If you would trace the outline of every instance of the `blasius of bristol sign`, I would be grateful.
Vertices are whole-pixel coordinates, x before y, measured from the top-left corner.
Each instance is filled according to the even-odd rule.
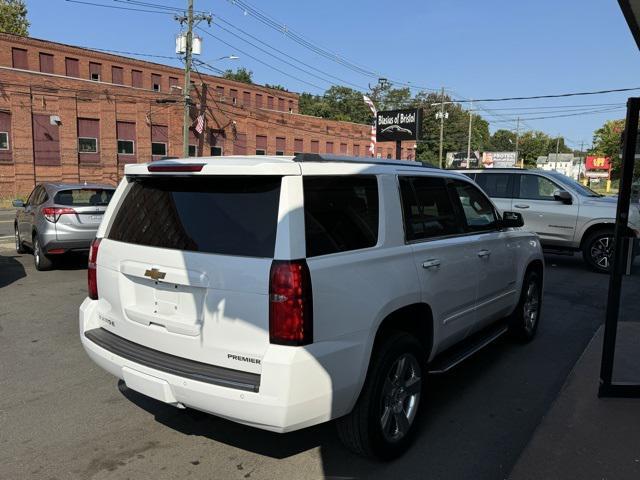
[[[378,142],[390,141],[413,140],[417,140],[420,134],[421,128],[421,109],[402,109],[404,110],[378,111],[376,118],[376,136]]]

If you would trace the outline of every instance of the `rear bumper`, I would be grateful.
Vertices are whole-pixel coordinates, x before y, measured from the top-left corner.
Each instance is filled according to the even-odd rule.
[[[139,359],[135,361],[132,356],[90,339],[95,331],[110,327],[100,320],[96,312],[98,302],[86,298],[79,309],[80,336],[83,347],[91,359],[103,368],[126,382],[129,388],[180,408],[189,407],[247,425],[275,432],[284,433],[331,420],[347,413],[352,407],[361,385],[360,378],[349,366],[359,363],[354,358],[363,354],[361,343],[347,341],[318,343],[307,348],[270,345],[261,362],[262,370],[255,390],[217,384],[206,379],[196,380],[193,375],[166,368],[152,368],[152,363]]]
[[[90,246],[92,240],[68,240],[64,241],[56,240],[52,240],[43,245],[44,252],[47,253],[52,250],[57,250],[61,249],[64,250],[64,253],[71,252],[85,252],[89,250]]]

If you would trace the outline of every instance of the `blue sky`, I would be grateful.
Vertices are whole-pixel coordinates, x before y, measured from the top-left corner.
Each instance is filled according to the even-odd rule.
[[[265,1],[247,0],[251,4],[302,35],[308,40],[357,64],[391,79],[436,89],[445,86],[455,98],[487,98],[534,95],[640,86],[640,55],[615,0],[475,0],[409,0],[403,1],[325,0],[321,2],[282,0]],[[172,56],[179,25],[168,15],[101,8],[59,0],[27,0],[32,36],[75,45]],[[583,140],[589,146],[593,131],[607,119],[624,117],[624,109],[587,115],[534,120],[535,117],[573,113],[533,108],[564,105],[568,111],[576,105],[623,104],[630,94],[616,94],[516,102],[485,103],[480,113],[491,122],[491,128],[516,128],[512,119],[519,115],[524,119],[522,129],[540,129],[552,135],[563,134],[575,148]],[[205,28],[234,47],[205,35],[202,59],[220,68],[244,66],[254,72],[254,80],[260,83],[279,83],[293,91],[320,92],[331,84],[279,62],[219,28],[233,29],[226,24],[217,25]],[[323,72],[365,88],[375,80],[319,56],[264,25],[227,0],[195,0],[196,9],[205,10]],[[317,88],[273,70],[242,53],[240,49],[292,75],[321,87]],[[146,2],[183,7],[187,0],[138,0]],[[85,0],[91,2],[127,7],[127,0]],[[220,56],[236,54],[242,58],[235,61],[214,61]],[[583,109],[601,110],[609,107],[594,106]],[[155,60],[177,65],[177,60]]]

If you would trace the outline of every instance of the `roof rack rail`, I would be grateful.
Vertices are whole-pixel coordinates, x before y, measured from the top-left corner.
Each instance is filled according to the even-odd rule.
[[[423,168],[434,169],[440,169],[434,166],[417,161],[405,160],[395,160],[370,157],[359,157],[340,155],[309,153],[302,153],[294,156],[293,161],[302,163],[309,162],[328,162],[351,163],[366,164],[387,165],[401,167]]]

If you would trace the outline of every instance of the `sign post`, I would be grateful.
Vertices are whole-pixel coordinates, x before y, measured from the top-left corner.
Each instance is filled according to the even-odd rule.
[[[385,111],[378,111],[376,117],[376,137],[378,142],[385,141],[394,141],[396,146],[396,158],[400,159],[402,151],[401,142],[404,140],[418,141],[420,135],[422,126],[422,110],[418,108],[414,109],[408,109]]]

